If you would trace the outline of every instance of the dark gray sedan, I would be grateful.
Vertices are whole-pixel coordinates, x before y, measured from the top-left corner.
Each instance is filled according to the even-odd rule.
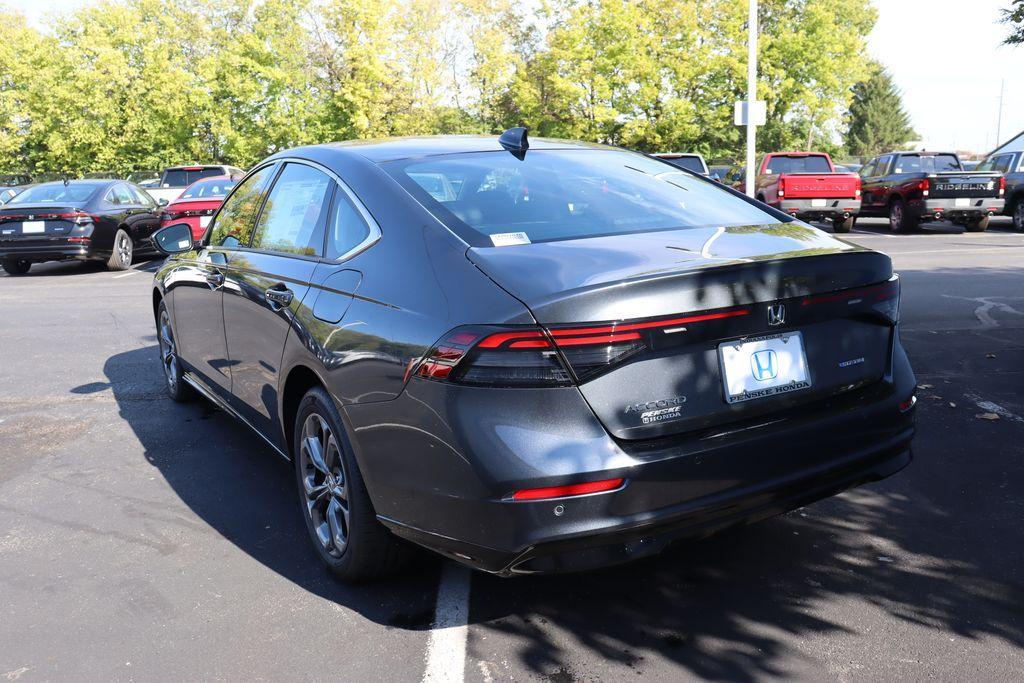
[[[170,256],[154,278],[153,305],[168,391],[178,401],[199,393],[253,428],[281,456],[293,462],[300,507],[318,555],[341,578],[375,577],[399,567],[411,541],[470,566],[503,575],[577,570],[649,556],[676,539],[772,516],[899,470],[911,461],[915,380],[898,336],[899,281],[887,256],[846,243],[715,183],[643,155],[605,146],[528,138],[522,128],[494,137],[448,137],[323,145],[284,151],[255,166],[226,199],[200,245],[194,245],[186,225],[170,225],[156,234],[156,243]]]

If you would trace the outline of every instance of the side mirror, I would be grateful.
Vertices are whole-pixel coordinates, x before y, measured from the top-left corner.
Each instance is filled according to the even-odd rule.
[[[715,172],[711,176],[713,180],[717,182],[721,182],[721,178],[719,174],[720,173]]]
[[[169,201],[165,198],[162,197],[158,199],[158,206],[162,207],[166,207],[169,203]]]
[[[193,240],[190,226],[186,223],[177,223],[166,226],[153,234],[153,241],[156,248],[164,254],[171,255],[185,252],[193,249]]]

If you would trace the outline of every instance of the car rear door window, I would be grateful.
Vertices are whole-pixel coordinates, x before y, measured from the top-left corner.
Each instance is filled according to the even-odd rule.
[[[209,244],[213,246],[248,246],[252,233],[253,221],[265,195],[266,188],[277,167],[274,163],[257,171],[238,186],[219,211],[209,232],[210,238]]]
[[[107,202],[116,206],[132,206],[137,203],[133,194],[129,188],[122,184],[117,184],[109,190],[105,198]]]
[[[696,173],[703,174],[705,170],[701,161],[699,158],[690,156],[682,156],[678,157],[663,158],[664,160],[676,167],[691,171]]]
[[[270,192],[256,225],[252,246],[258,250],[313,256],[321,255],[326,220],[325,211],[328,192],[334,184],[333,180],[323,172],[303,164],[287,163]]]
[[[335,191],[334,201],[327,229],[327,259],[337,259],[343,257],[364,242],[372,232],[366,221],[342,188],[338,187]]]

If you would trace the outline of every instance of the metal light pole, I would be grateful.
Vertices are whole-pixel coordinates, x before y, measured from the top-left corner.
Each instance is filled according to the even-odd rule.
[[[746,193],[749,197],[754,197],[756,150],[756,126],[752,115],[756,100],[757,58],[757,0],[749,0],[748,37],[748,74],[746,137],[746,177],[745,181]]]

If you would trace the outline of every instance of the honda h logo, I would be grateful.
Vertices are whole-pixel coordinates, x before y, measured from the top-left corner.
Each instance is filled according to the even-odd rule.
[[[767,318],[769,326],[777,326],[782,325],[785,321],[786,312],[784,304],[775,304],[769,306],[767,310]]]
[[[752,376],[759,381],[768,381],[776,378],[778,371],[777,355],[775,351],[770,349],[754,352],[750,357]]]

